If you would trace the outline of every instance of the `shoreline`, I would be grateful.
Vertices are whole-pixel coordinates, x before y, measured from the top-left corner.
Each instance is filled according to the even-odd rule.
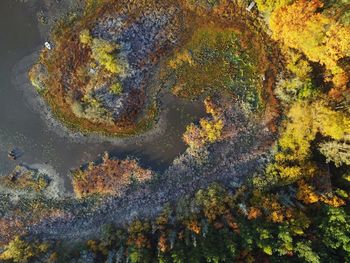
[[[107,142],[113,144],[113,145],[126,146],[130,144],[135,144],[153,141],[154,140],[165,132],[167,125],[166,116],[169,110],[160,106],[160,112],[154,125],[151,129],[138,135],[131,135],[127,137],[107,136],[95,133],[90,133],[86,134],[81,132],[75,132],[66,127],[61,121],[54,117],[52,111],[42,97],[31,84],[27,74],[30,67],[34,64],[38,57],[40,51],[36,51],[31,54],[23,58],[13,67],[11,81],[15,88],[22,92],[22,95],[28,104],[36,113],[40,114],[41,119],[47,124],[47,128],[61,137],[67,138],[76,143],[100,143]]]
[[[28,7],[33,13],[37,13],[37,10],[50,6],[50,10],[45,13],[45,17],[48,19],[45,25],[38,21],[37,26],[42,42],[42,46],[36,47],[34,52],[24,57],[13,66],[11,76],[11,81],[15,88],[21,92],[25,100],[28,104],[35,112],[40,114],[40,118],[45,122],[48,129],[55,132],[59,137],[66,138],[75,143],[109,143],[116,146],[127,146],[133,144],[140,144],[154,141],[165,133],[168,125],[167,120],[167,116],[169,112],[169,107],[163,107],[167,105],[171,106],[171,99],[178,100],[181,105],[181,98],[176,98],[169,92],[160,89],[157,91],[150,91],[151,94],[156,94],[155,102],[157,100],[158,113],[152,124],[152,127],[140,132],[139,134],[121,135],[106,135],[95,132],[82,132],[73,130],[66,126],[62,121],[55,117],[49,106],[43,98],[35,89],[29,80],[28,73],[29,69],[38,61],[38,57],[42,48],[44,48],[44,41],[50,40],[52,27],[61,18],[68,13],[83,7],[82,1],[78,2],[69,0],[64,0],[59,2],[48,0],[37,0],[31,3],[23,3],[29,5]],[[167,96],[170,96],[170,102],[163,103]],[[153,90],[154,87],[147,87]]]

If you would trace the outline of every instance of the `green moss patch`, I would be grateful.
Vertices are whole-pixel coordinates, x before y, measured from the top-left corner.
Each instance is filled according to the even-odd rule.
[[[197,30],[185,47],[175,54],[173,58],[169,61],[169,69],[174,71],[176,79],[176,83],[173,88],[173,92],[180,96],[193,99],[200,98],[217,94],[229,93],[241,100],[248,103],[253,109],[259,108],[262,104],[261,87],[256,62],[251,54],[243,48],[236,33],[229,29],[221,30],[223,29],[212,27],[204,27]]]

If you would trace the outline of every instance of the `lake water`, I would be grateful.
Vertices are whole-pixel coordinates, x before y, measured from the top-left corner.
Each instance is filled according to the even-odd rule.
[[[198,103],[196,104],[180,101],[174,98],[170,98],[170,104],[167,105],[168,111],[166,118],[167,124],[165,131],[160,135],[147,142],[129,143],[120,147],[108,142],[98,143],[81,143],[73,141],[48,128],[47,123],[41,118],[39,113],[32,107],[21,89],[15,88],[11,81],[13,68],[22,58],[32,53],[45,41],[41,39],[37,26],[37,19],[35,13],[29,10],[27,4],[12,0],[0,0],[0,31],[1,35],[0,42],[0,173],[5,174],[12,170],[16,164],[23,163],[29,164],[46,163],[52,166],[63,178],[67,175],[70,169],[78,167],[84,163],[98,159],[99,155],[105,151],[112,152],[114,156],[121,158],[131,156],[139,158],[142,165],[160,171],[166,168],[176,156],[183,152],[187,148],[182,141],[182,135],[185,130],[186,125],[204,114],[202,106]],[[20,149],[24,154],[16,161],[10,160],[7,156],[8,151],[15,147]]]

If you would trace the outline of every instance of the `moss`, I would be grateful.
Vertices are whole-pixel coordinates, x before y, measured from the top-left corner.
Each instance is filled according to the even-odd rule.
[[[237,36],[231,29],[223,29],[212,27],[202,27],[196,31],[191,39],[182,50],[175,54],[168,64],[170,70],[174,70],[177,82],[173,88],[174,93],[183,97],[192,98],[211,96],[215,94],[232,93],[243,101],[248,103],[254,109],[258,108],[261,104],[261,91],[259,91],[259,80],[255,63],[253,58],[243,49]]]

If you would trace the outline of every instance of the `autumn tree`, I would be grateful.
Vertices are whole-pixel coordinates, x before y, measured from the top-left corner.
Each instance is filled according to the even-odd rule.
[[[303,80],[302,80],[297,77],[294,78],[280,81],[275,91],[275,93],[279,99],[283,102],[287,104],[293,103],[295,101],[299,99],[306,99],[314,97],[317,93],[317,91],[312,84],[311,79]]]
[[[318,11],[323,5],[322,1],[316,0],[309,1],[305,0],[299,0],[293,4],[281,8],[274,11],[270,20],[270,26],[273,32],[273,36],[276,40],[280,40],[288,47],[299,50],[307,56],[311,61],[318,62],[324,65],[337,77],[335,83],[339,87],[343,86],[347,83],[348,79],[344,74],[344,70],[337,64],[339,60],[346,57],[350,54],[350,27],[342,25],[329,18]],[[343,76],[340,82],[339,75]]]
[[[202,209],[205,215],[208,219],[211,222],[215,220],[220,216],[230,212],[230,207],[232,202],[232,198],[228,195],[224,189],[218,185],[215,184],[211,186],[206,190],[204,189],[198,191],[195,198],[196,202]]]
[[[303,100],[311,98],[318,95],[319,91],[318,88],[313,84],[311,76],[312,74],[312,68],[310,63],[304,55],[294,49],[288,48],[284,48],[283,53],[285,54],[286,64],[286,69],[288,69],[292,75],[289,79],[282,79],[278,84],[275,90],[275,93],[279,99],[286,104],[290,104],[299,99]]]
[[[284,52],[286,57],[287,65],[286,63],[286,68],[292,72],[297,78],[303,81],[306,80],[310,79],[312,71],[312,67],[311,67],[310,63],[305,56],[296,50],[294,49],[289,48],[285,48]]]
[[[198,153],[205,145],[219,141],[222,139],[223,132],[225,121],[223,112],[222,108],[213,102],[210,97],[209,97],[204,100],[206,111],[212,117],[201,118],[198,126],[192,123],[186,127],[186,131],[183,135],[183,139],[189,146],[192,154]]]
[[[350,119],[347,115],[340,111],[337,111],[328,106],[324,101],[318,101],[311,106],[313,106],[314,124],[319,130],[322,135],[331,137],[336,140],[344,139],[346,135],[350,134]]]
[[[44,243],[40,244],[36,243],[29,243],[25,241],[18,236],[16,236],[5,248],[5,249],[0,255],[0,260],[11,260],[12,262],[19,263],[25,263],[29,262],[29,260],[47,251],[48,247],[48,245]]]
[[[315,174],[316,168],[309,160],[311,155],[311,143],[315,140],[317,133],[325,137],[329,137],[335,140],[341,140],[346,138],[350,132],[350,118],[342,112],[334,110],[322,100],[311,103],[303,101],[298,101],[292,105],[287,114],[287,118],[284,124],[285,125],[278,142],[280,148],[275,157],[276,162],[269,165],[268,168],[270,174],[274,172],[283,179],[290,181],[295,181],[302,176],[307,177]]]
[[[129,186],[134,182],[144,182],[148,180],[153,176],[153,172],[150,170],[141,168],[136,160],[132,160],[128,159],[124,160],[112,160],[106,152],[100,164],[90,163],[86,169],[79,169],[73,172],[73,185],[74,191],[79,198],[85,197],[92,194],[106,194],[119,195]]]
[[[127,242],[129,247],[128,255],[130,262],[135,263],[148,262],[152,262],[152,256],[150,235],[151,225],[147,222],[143,222],[139,220],[135,220],[130,226],[128,230],[129,238]]]
[[[96,62],[102,66],[111,73],[116,74],[122,74],[125,72],[126,64],[123,62],[117,59],[114,53],[119,46],[114,43],[107,41],[103,39],[95,38],[92,37],[88,29],[83,29],[79,35],[79,39],[81,44],[91,49],[91,56]]]
[[[293,0],[256,0],[256,3],[258,7],[259,11],[264,12],[271,12],[276,9],[284,6],[289,4],[293,2]]]
[[[350,146],[349,144],[345,142],[333,141],[327,141],[329,142],[324,142],[319,145],[319,149],[322,154],[327,158],[327,162],[334,162],[334,164],[338,167],[342,165],[350,165]]]
[[[310,145],[311,141],[316,137],[317,129],[313,122],[313,114],[312,109],[308,103],[304,102],[296,102],[290,109],[287,115],[288,119],[285,124],[285,129],[281,135],[279,141],[279,145],[283,151],[275,156],[278,161],[298,161],[305,160],[309,156],[310,152]]]

